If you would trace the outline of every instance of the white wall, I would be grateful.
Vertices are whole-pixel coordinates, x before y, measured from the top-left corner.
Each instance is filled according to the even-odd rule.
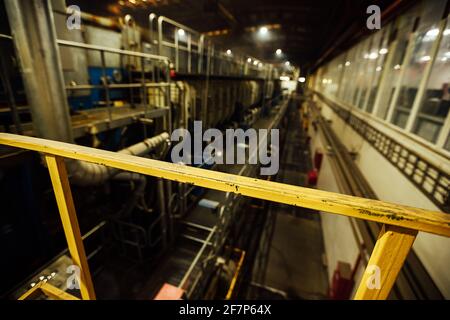
[[[380,200],[392,202],[436,211],[440,210],[396,168],[349,126],[342,121],[327,105],[321,104],[324,117],[332,120],[332,128],[347,148],[358,152],[356,163],[375,192]],[[447,238],[426,233],[420,232],[414,244],[413,248],[438,287],[446,298],[450,300],[450,238]],[[331,230],[324,219],[324,238],[337,243],[329,244],[329,247],[333,246],[340,252],[331,254],[345,258],[348,257],[348,239],[333,238],[335,234],[340,235],[347,232],[345,228],[337,220],[333,223],[338,230]],[[320,188],[325,190],[336,191],[336,183],[323,175],[332,176],[328,171],[322,171],[319,176]],[[320,146],[315,135],[312,139],[312,153],[315,147]],[[450,163],[442,163],[440,167],[447,167]],[[430,158],[440,158],[429,153]]]
[[[339,261],[349,263],[353,269],[359,252],[357,243],[352,230],[349,218],[344,216],[321,212],[321,218],[324,241],[325,250],[328,268],[328,276],[331,283],[334,272]],[[330,160],[326,154],[324,155],[318,180],[317,187],[319,189],[335,192],[341,192],[336,180]],[[311,143],[312,155],[314,155],[314,150],[320,149],[324,152],[325,148],[319,134],[314,135],[312,129],[310,133],[312,138]],[[355,278],[355,283],[358,284],[362,276],[363,267],[360,266]]]

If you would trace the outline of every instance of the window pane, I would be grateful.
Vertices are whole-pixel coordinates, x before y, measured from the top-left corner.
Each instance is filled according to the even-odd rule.
[[[380,93],[381,97],[379,107],[376,115],[382,119],[386,119],[389,107],[391,103],[398,81],[409,40],[417,14],[417,10],[413,10],[399,20],[396,33],[397,35],[393,48],[394,52],[390,54],[394,54],[391,64],[384,67],[389,68],[384,81],[383,91]]]
[[[355,61],[355,57],[357,49],[357,47],[353,47],[348,53],[348,54],[344,63],[344,74],[342,82],[343,89],[342,92],[342,98],[345,102],[349,103],[351,102],[351,98],[354,87],[354,81],[352,81],[352,78],[354,78],[354,71],[356,67]]]
[[[357,53],[355,59],[355,65],[356,63],[355,71],[355,75],[350,81],[355,81],[355,89],[351,98],[351,105],[357,106],[360,99],[362,95],[365,95],[366,89],[364,86],[366,77],[367,59],[363,58],[367,55],[367,51],[369,50],[371,42],[371,38],[368,38],[361,43],[358,47]]]
[[[450,94],[449,90],[450,76],[450,28],[449,19],[447,19],[447,26],[442,36],[439,50],[435,60],[427,87],[415,124],[413,128],[413,132],[431,142],[436,142],[439,134],[449,110],[450,106]]]
[[[366,102],[364,108],[367,112],[371,113],[373,109],[376,96],[379,87],[379,83],[385,61],[388,51],[388,43],[390,35],[392,25],[389,25],[376,34],[377,38],[371,50],[371,52],[368,58],[372,60],[372,62],[369,68],[370,75],[369,86],[369,90]]]
[[[449,151],[450,151],[450,134],[447,138],[447,140],[444,148]]]
[[[405,128],[407,122],[424,72],[426,67],[430,63],[431,57],[431,50],[434,42],[437,38],[439,33],[438,25],[444,9],[446,1],[427,2],[426,6],[424,5],[421,14],[420,24],[416,36],[412,55],[407,63],[405,74],[403,78],[398,99],[396,103],[393,116],[391,121],[399,127]]]

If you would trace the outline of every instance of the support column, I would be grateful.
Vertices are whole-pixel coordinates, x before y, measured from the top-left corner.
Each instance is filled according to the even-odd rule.
[[[65,88],[59,51],[56,41],[55,25],[50,0],[31,0],[27,1],[5,0],[5,5],[11,29],[17,56],[20,62],[21,70],[28,102],[31,111],[35,135],[43,138],[68,142],[73,142],[72,128],[69,113],[69,108]]]

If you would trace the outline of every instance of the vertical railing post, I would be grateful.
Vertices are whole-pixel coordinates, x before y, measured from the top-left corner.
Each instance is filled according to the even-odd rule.
[[[387,298],[392,288],[417,235],[417,231],[389,225],[383,225],[372,253],[354,298],[356,300],[382,300]]]
[[[79,282],[82,299],[88,300],[96,298],[87,260],[75,210],[65,164],[63,158],[51,155],[45,155],[46,161],[50,175],[56,200],[63,226],[69,250],[73,263],[80,268],[80,277]]]
[[[108,113],[108,118],[111,123],[112,119],[112,113],[110,99],[109,85],[106,70],[106,66],[105,53],[102,49],[100,52],[101,56],[101,62],[102,72],[104,91],[105,93],[106,105]]]

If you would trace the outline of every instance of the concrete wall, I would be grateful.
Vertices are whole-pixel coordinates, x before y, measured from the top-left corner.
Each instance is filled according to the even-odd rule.
[[[332,121],[332,128],[341,139],[347,149],[358,152],[356,163],[375,192],[380,200],[392,202],[436,211],[440,210],[396,168],[349,126],[344,123],[327,105],[318,103],[322,106],[322,113],[324,117]],[[420,232],[414,244],[413,248],[438,287],[446,298],[450,300],[450,275],[449,271],[450,257],[450,238],[447,238]],[[351,260],[357,252],[355,247],[350,245],[349,224],[344,223],[339,217],[328,215],[323,221],[323,227],[325,244],[331,269],[334,269],[337,258],[353,264],[355,260]],[[326,157],[318,181],[320,189],[336,191],[337,185]],[[319,141],[319,135],[311,132],[312,140],[312,154],[314,154],[315,148],[320,147],[324,149]],[[393,137],[412,146],[414,141],[406,141],[405,136],[398,136]],[[439,160],[440,156],[432,154],[428,149],[428,157]],[[448,162],[440,165],[447,168]],[[388,133],[390,129],[386,128],[383,132]],[[391,136],[396,133],[391,131]],[[382,129],[378,123],[378,129]],[[333,254],[330,250],[336,250]],[[415,150],[419,149],[418,145]]]
[[[353,269],[359,253],[357,241],[353,233],[349,217],[321,212],[321,217],[328,273],[329,281],[331,285],[333,274],[339,261],[349,263]],[[341,193],[331,162],[329,157],[325,152],[322,163],[317,185],[318,189]],[[314,134],[314,130],[310,129],[312,155],[314,155],[314,151],[318,149],[324,151],[326,149],[322,142],[321,134]],[[354,281],[359,284],[364,269],[360,265]]]

